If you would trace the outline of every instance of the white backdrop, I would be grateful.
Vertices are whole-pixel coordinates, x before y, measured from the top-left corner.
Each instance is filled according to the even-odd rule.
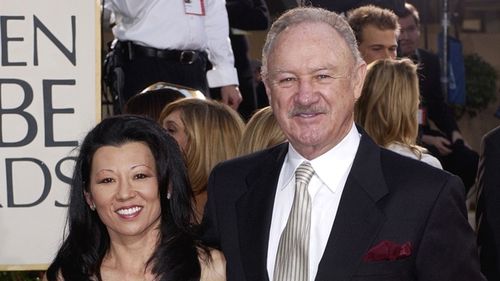
[[[75,148],[89,129],[98,121],[100,114],[100,59],[99,6],[97,2],[86,0],[49,0],[39,1],[17,0],[1,0],[0,11],[0,270],[35,269],[44,269],[52,259],[62,240],[68,201],[69,184],[74,163]]]

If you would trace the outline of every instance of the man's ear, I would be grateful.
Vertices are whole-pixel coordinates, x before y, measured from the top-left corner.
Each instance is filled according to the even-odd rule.
[[[365,62],[362,63],[357,65],[353,72],[353,87],[355,100],[359,99],[360,96],[362,91],[363,85],[365,79],[367,66]]]

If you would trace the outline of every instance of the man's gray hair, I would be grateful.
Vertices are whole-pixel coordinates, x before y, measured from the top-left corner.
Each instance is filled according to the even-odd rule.
[[[321,8],[307,7],[298,7],[288,11],[279,17],[272,25],[267,35],[266,41],[263,47],[262,54],[262,77],[267,80],[268,68],[267,63],[269,54],[270,54],[274,46],[276,39],[281,32],[288,28],[304,23],[324,23],[329,25],[338,32],[341,37],[343,38],[351,52],[354,59],[357,65],[364,62],[359,52],[356,39],[350,26],[342,16],[330,11]]]

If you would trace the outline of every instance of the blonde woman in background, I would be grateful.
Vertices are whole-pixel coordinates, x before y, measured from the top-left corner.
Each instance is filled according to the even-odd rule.
[[[418,115],[419,95],[417,67],[410,59],[393,60],[387,59],[385,60],[377,60],[369,65],[361,96],[355,105],[355,119],[357,124],[361,125],[377,144],[398,153],[424,162],[442,170],[441,164],[438,159],[427,153],[426,149],[416,144],[418,133]]]
[[[196,219],[200,222],[203,214],[203,210],[207,199],[206,189],[209,175],[213,167],[220,162],[237,156],[238,148],[244,127],[244,123],[239,114],[228,106],[213,100],[203,100],[192,98],[185,98],[174,102],[166,106],[160,115],[159,122],[167,132],[175,138],[184,153],[190,182],[195,196]]]
[[[245,127],[239,148],[239,155],[245,155],[285,142],[286,138],[278,124],[270,106],[267,106],[255,112]]]

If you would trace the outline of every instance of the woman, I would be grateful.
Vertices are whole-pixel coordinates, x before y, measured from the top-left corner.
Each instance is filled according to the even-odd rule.
[[[72,180],[68,213],[68,234],[46,274],[46,280],[176,280],[225,280],[225,264],[221,253],[204,247],[195,240],[191,223],[193,215],[191,203],[193,195],[188,183],[181,152],[173,139],[165,133],[163,129],[153,121],[144,117],[124,115],[109,118],[104,120],[88,133],[83,142],[77,159]]]
[[[195,195],[196,218],[199,223],[202,217],[207,194],[206,190],[209,175],[214,166],[220,162],[237,156],[238,145],[244,128],[244,123],[238,113],[227,106],[213,100],[203,100],[191,98],[178,100],[166,106],[160,115],[159,123],[175,138],[184,153],[190,182]]]
[[[125,104],[123,112],[127,114],[139,115],[148,117],[154,120],[157,120],[163,108],[168,104],[174,101],[185,97],[182,93],[176,90],[169,88],[165,89],[162,89],[150,91],[142,92],[138,94],[131,97]]]
[[[205,96],[200,91],[186,87],[170,83],[162,82],[157,82],[143,90],[143,91],[131,97],[125,104],[123,113],[128,114],[140,115],[148,117],[154,120],[158,120],[161,112],[166,105],[176,100],[187,97],[193,97],[201,99],[205,99]]]
[[[415,145],[418,134],[418,115],[419,95],[417,67],[410,59],[393,60],[387,59],[385,60],[377,60],[369,65],[361,96],[355,105],[355,119],[375,141],[379,145],[411,158],[417,159],[436,167],[442,169],[441,162],[427,152],[425,148]]]
[[[243,133],[239,147],[239,155],[244,155],[271,147],[272,146],[282,143],[286,141],[286,137],[279,126],[270,106],[267,106],[255,112],[246,125]]]

